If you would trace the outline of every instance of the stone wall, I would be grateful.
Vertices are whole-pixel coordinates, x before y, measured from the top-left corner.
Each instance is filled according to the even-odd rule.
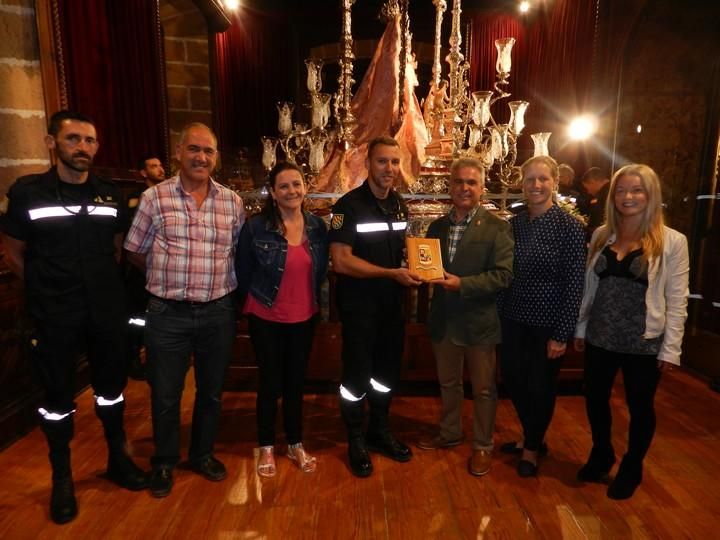
[[[191,0],[160,0],[160,17],[163,28],[166,66],[171,155],[174,154],[174,147],[183,126],[189,122],[198,121],[212,127],[212,113],[208,56],[208,31],[204,17]]]
[[[49,165],[49,155],[43,141],[46,130],[46,123],[34,5],[34,0],[0,0],[0,127],[0,197],[4,196],[10,186],[17,177],[46,169]]]
[[[709,99],[712,93],[712,73],[720,51],[716,25],[720,9],[709,6],[702,10],[682,9],[673,0],[658,0],[648,5],[629,42],[624,62],[619,111],[616,167],[626,161],[647,163],[657,171],[663,183],[663,193],[670,225],[687,235],[691,234],[700,179],[701,165],[709,126],[718,120],[709,117]]]

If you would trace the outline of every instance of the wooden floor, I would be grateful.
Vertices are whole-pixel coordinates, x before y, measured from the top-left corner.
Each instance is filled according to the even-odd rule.
[[[50,475],[43,435],[37,429],[0,454],[0,539],[38,538],[99,539],[123,538],[260,539],[302,538],[357,539],[482,538],[719,538],[720,531],[720,396],[689,375],[675,370],[664,377],[658,395],[658,431],[646,463],[645,481],[630,501],[618,502],[607,499],[603,485],[577,485],[574,474],[589,450],[590,439],[581,396],[561,396],[548,437],[550,455],[542,463],[539,478],[518,479],[512,456],[496,455],[490,474],[480,479],[466,473],[468,444],[442,451],[415,451],[415,458],[405,465],[375,456],[375,473],[368,479],[356,479],[348,472],[345,460],[346,447],[335,395],[311,395],[306,398],[306,445],[319,459],[318,472],[304,475],[285,457],[279,458],[276,478],[259,480],[254,471],[255,422],[253,393],[226,393],[217,455],[228,466],[229,476],[223,483],[211,483],[182,468],[176,472],[176,484],[169,498],[156,500],[146,492],[132,493],[117,488],[101,477],[106,455],[99,423],[92,412],[91,393],[85,392],[79,400],[73,451],[73,467],[80,513],[76,520],[60,528],[48,519]],[[131,381],[127,391],[127,431],[137,463],[148,468],[152,447],[147,384]],[[395,431],[409,443],[431,430],[439,412],[437,397],[397,397],[393,406]],[[496,443],[514,438],[518,430],[509,400],[502,399],[497,412]],[[614,396],[616,450],[624,449],[627,417],[619,391]],[[187,439],[192,393],[188,392],[183,407],[183,437]],[[470,431],[470,401],[465,400],[465,431]]]

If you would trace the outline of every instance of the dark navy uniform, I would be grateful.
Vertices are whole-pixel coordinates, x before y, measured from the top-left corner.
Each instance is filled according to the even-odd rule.
[[[342,325],[343,345],[342,349],[341,410],[351,438],[361,437],[364,417],[362,399],[367,396],[370,410],[369,434],[387,429],[387,419],[392,393],[399,379],[404,336],[403,293],[404,287],[394,280],[382,278],[355,278],[344,275],[337,275],[337,305]],[[400,195],[392,189],[386,199],[375,199],[367,180],[360,187],[346,194],[334,204],[329,241],[351,245],[353,254],[379,267],[399,268],[403,260],[408,211]]]
[[[126,382],[124,350],[124,298],[122,274],[115,258],[114,236],[125,231],[125,211],[120,190],[111,182],[90,174],[84,184],[71,184],[61,181],[53,167],[47,173],[22,177],[10,188],[8,212],[3,222],[4,234],[26,243],[24,273],[27,308],[36,325],[36,335],[32,341],[34,359],[40,381],[46,390],[45,409],[51,414],[65,415],[74,409],[74,377],[78,354],[87,346],[93,386],[96,394],[112,401],[120,396]]]

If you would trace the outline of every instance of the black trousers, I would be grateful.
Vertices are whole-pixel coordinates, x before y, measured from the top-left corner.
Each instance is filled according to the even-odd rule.
[[[337,303],[342,326],[342,371],[341,384],[344,389],[351,393],[355,400],[349,400],[341,395],[340,403],[341,415],[348,431],[349,440],[362,437],[365,417],[363,396],[367,399],[370,416],[367,428],[368,433],[377,434],[389,429],[388,420],[392,396],[400,377],[401,362],[404,340],[404,322],[400,292],[393,291],[387,294],[346,295]],[[370,379],[382,386],[374,387]]]
[[[75,377],[79,355],[86,350],[91,376],[91,383],[95,394],[110,400],[117,398],[125,388],[127,380],[127,369],[125,353],[125,328],[123,311],[109,309],[101,315],[90,310],[83,316],[73,313],[73,320],[84,319],[84,325],[66,325],[61,321],[36,321],[36,329],[31,341],[32,355],[36,378],[46,392],[41,406],[52,413],[64,414],[74,410]]]
[[[611,427],[612,421],[610,403],[611,392],[617,372],[621,370],[623,374],[626,401],[630,415],[628,447],[624,460],[633,465],[640,465],[648,450],[655,432],[656,422],[654,407],[654,398],[660,377],[660,371],[657,365],[657,358],[653,355],[624,354],[609,351],[587,343],[585,359],[585,383],[586,409],[592,432],[593,454],[604,457],[615,457],[611,441]]]
[[[256,399],[258,440],[259,447],[275,445],[275,429],[278,401],[282,397],[283,420],[288,444],[295,444],[302,441],[303,430],[302,417],[304,383],[307,364],[313,340],[316,317],[297,323],[280,323],[265,320],[253,315],[249,315],[249,331],[259,369],[259,385]]]
[[[529,326],[512,320],[504,319],[502,323],[501,369],[502,381],[509,393],[523,430],[525,448],[532,451],[537,451],[543,441],[553,415],[557,393],[557,381],[563,358],[548,359],[547,354],[547,343],[552,331],[547,328]]]
[[[347,295],[338,306],[342,329],[342,385],[355,396],[361,396],[373,390],[370,383],[371,378],[394,391],[400,376],[401,359],[404,341],[404,320],[400,294],[376,295],[363,296]]]

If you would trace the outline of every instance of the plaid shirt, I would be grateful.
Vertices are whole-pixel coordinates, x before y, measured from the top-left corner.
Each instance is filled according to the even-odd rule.
[[[467,214],[464,219],[463,219],[456,223],[456,212],[453,206],[449,214],[450,225],[448,235],[448,248],[449,262],[453,261],[459,243],[467,227],[474,217],[477,211],[477,207]]]
[[[220,298],[231,292],[238,286],[234,270],[234,252],[240,230],[244,222],[244,208],[241,198],[229,189],[211,180],[207,197],[199,208],[191,195],[184,190],[178,175],[145,191],[142,196],[124,245],[128,251],[147,254],[146,288],[152,295],[171,300],[206,302]]]

